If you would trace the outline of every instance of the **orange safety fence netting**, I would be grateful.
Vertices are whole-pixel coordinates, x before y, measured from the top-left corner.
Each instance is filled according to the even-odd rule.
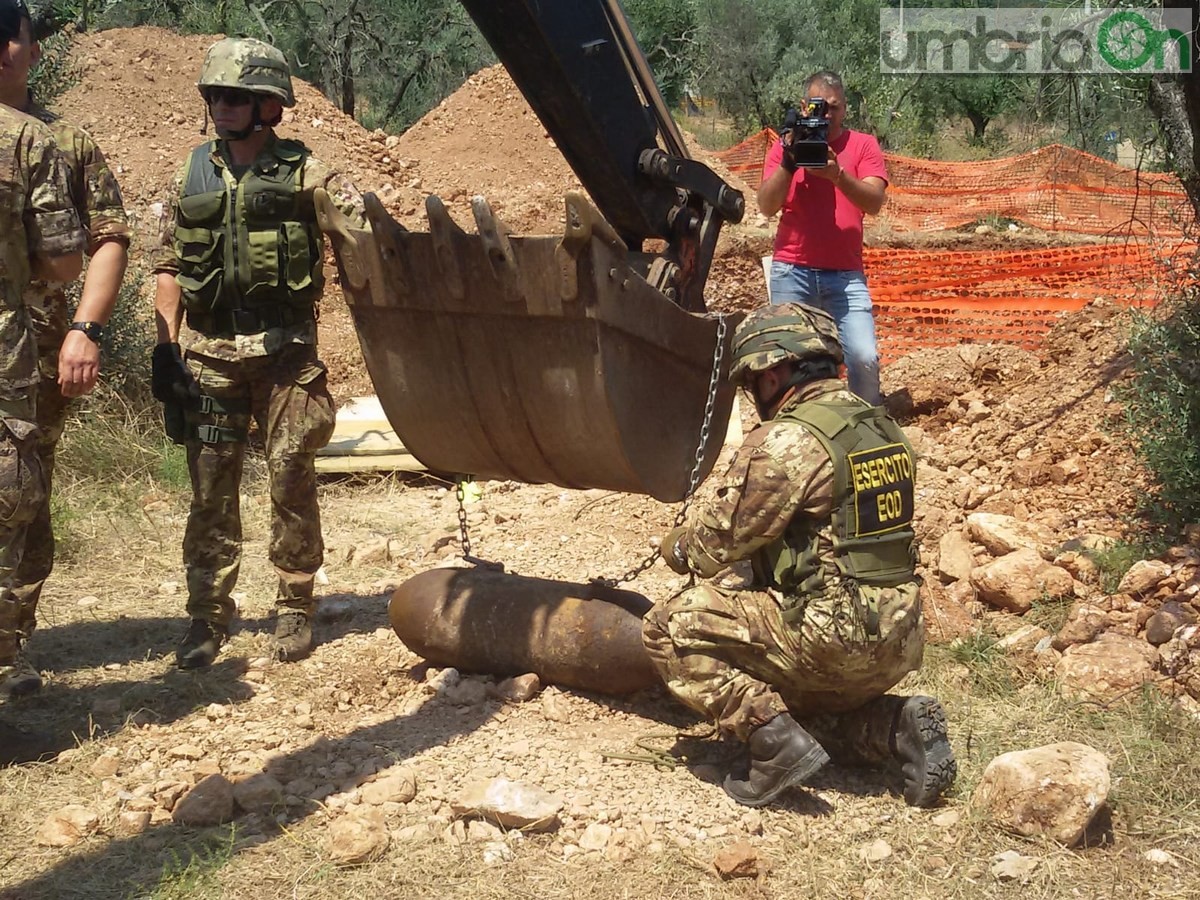
[[[885,154],[890,179],[888,203],[878,221],[899,230],[933,231],[962,226],[992,215],[1017,220],[1043,230],[1097,235],[1180,236],[1194,224],[1194,216],[1179,179],[1173,175],[1128,169],[1082,151],[1056,144],[1021,155],[977,162],[943,162]],[[766,152],[778,136],[769,128],[730,149],[715,154],[729,169],[757,189]]]
[[[1115,243],[1014,251],[956,251],[867,248],[863,254],[874,305],[881,360],[886,362],[924,347],[955,345],[964,342],[1003,342],[1033,349],[1059,318],[1099,298],[1124,306],[1145,306],[1154,303],[1160,291],[1187,278],[1186,269],[1196,251],[1196,245],[1179,245],[1166,251],[1137,242]]]
[[[865,248],[864,263],[874,303],[881,360],[886,362],[921,348],[972,342],[1003,342],[1033,349],[1058,319],[1100,297],[1122,306],[1148,306],[1189,277],[1198,248],[1182,238],[1194,232],[1195,217],[1179,180],[1175,175],[1138,172],[1059,144],[1016,156],[979,162],[941,162],[886,155],[890,184],[881,223],[896,231],[942,231],[994,216],[1020,221],[1046,231],[1110,236],[1105,243],[1021,250],[968,250]],[[778,135],[766,129],[716,156],[731,171],[757,189],[764,157]]]

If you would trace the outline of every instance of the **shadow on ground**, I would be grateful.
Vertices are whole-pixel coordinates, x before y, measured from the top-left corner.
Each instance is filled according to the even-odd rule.
[[[188,622],[184,617],[119,618],[112,620],[83,621],[38,630],[30,642],[31,658],[43,671],[54,673],[36,695],[0,702],[0,766],[51,758],[64,750],[117,731],[129,724],[167,724],[211,703],[241,703],[253,694],[240,679],[249,664],[235,646],[226,649],[213,667],[201,672],[181,672],[172,665],[174,650]],[[353,633],[370,633],[387,624],[387,595],[334,594],[321,599],[314,632],[317,643],[334,643]],[[83,673],[163,659],[168,666],[158,674],[137,680],[107,680],[98,673],[90,684]],[[274,629],[273,617],[239,620],[230,636],[235,642],[239,633],[268,634]],[[75,674],[65,681],[56,676]]]
[[[93,900],[149,895],[160,882],[164,872],[171,872],[192,859],[207,859],[218,845],[236,853],[286,835],[283,826],[266,835],[255,835],[245,842],[239,842],[232,825],[206,829],[192,829],[166,824],[132,837],[107,841],[95,850],[73,853],[45,872],[20,883],[0,888],[0,900],[61,900],[78,897]],[[350,751],[351,745],[366,741],[396,763],[470,732],[484,724],[495,713],[486,707],[469,708],[466,715],[446,716],[444,707],[427,703],[412,713],[381,724],[360,728],[336,740],[321,736],[307,746],[272,763],[269,770],[316,769],[331,754]],[[288,821],[289,826],[320,808],[319,804],[313,802]]]

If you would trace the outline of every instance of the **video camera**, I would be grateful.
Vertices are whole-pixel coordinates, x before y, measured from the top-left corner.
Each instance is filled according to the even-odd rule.
[[[828,104],[824,98],[814,97],[805,101],[803,114],[794,107],[787,109],[781,132],[785,156],[793,167],[817,168],[824,167],[828,160]]]

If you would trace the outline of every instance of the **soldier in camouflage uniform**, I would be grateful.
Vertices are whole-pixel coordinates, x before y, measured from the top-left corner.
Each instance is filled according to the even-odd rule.
[[[70,281],[80,273],[84,236],[49,129],[35,120],[0,105],[0,685],[7,682],[20,658],[19,601],[14,589],[26,542],[26,532],[46,496],[47,486],[38,452],[37,403],[38,366],[36,336],[24,295],[33,277],[59,282]],[[0,66],[9,67],[21,24],[22,4],[0,3]]]
[[[274,642],[278,658],[295,661],[311,651],[314,577],[324,557],[313,459],[333,434],[334,410],[323,363],[316,357],[316,304],[323,291],[323,236],[317,225],[313,196],[322,189],[357,226],[367,227],[362,199],[352,184],[311,155],[302,143],[277,137],[273,129],[294,99],[288,64],[282,53],[259,40],[226,38],[210,47],[198,83],[219,138],[196,148],[177,174],[164,213],[161,246],[155,256],[158,341],[153,360],[153,392],[164,404],[169,433],[186,445],[193,496],[183,547],[191,624],[176,653],[180,668],[208,667],[226,638],[236,609],[231,596],[240,566],[242,531],[238,502],[248,430],[253,419],[265,438],[272,512],[269,555],[279,577]]]
[[[0,6],[16,12],[21,28],[10,44],[10,65],[0,70],[0,103],[29,114],[50,126],[64,167],[71,198],[87,233],[89,264],[80,300],[72,316],[64,285],[35,279],[24,296],[37,336],[40,377],[37,404],[40,455],[48,490],[52,482],[56,446],[62,433],[70,400],[88,393],[95,385],[100,366],[100,342],[115,305],[126,266],[130,234],[117,182],[102,152],[86,132],[65,122],[33,101],[29,89],[29,74],[41,55],[32,22],[23,0],[0,0]],[[42,588],[53,567],[54,541],[48,492],[25,536],[25,549],[13,589],[18,599],[15,627],[23,647],[36,625],[36,609]],[[41,676],[22,649],[10,675],[0,688],[13,695],[28,694],[41,688]]]
[[[956,770],[941,706],[931,697],[898,697],[885,692],[921,663],[924,633],[913,549],[914,453],[900,429],[884,412],[848,391],[836,375],[842,356],[833,320],[824,312],[798,303],[760,309],[747,317],[735,332],[731,377],[754,398],[763,423],[747,436],[712,501],[693,510],[687,524],[666,535],[660,549],[670,568],[710,579],[738,560],[749,560],[754,578],[749,590],[730,591],[702,583],[651,609],[644,622],[643,641],[669,689],[685,704],[712,717],[722,732],[749,745],[745,770],[729,774],[723,787],[737,802],[765,806],[790,786],[805,782],[833,755],[845,762],[901,765],[905,800],[915,806],[931,806],[952,783]]]

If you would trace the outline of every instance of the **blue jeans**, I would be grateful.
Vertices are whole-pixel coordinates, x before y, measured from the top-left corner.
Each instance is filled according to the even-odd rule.
[[[799,302],[822,309],[832,316],[837,326],[846,364],[849,390],[875,406],[881,403],[878,355],[872,305],[865,275],[862,271],[819,269],[773,260],[770,266],[770,295],[772,305]]]

